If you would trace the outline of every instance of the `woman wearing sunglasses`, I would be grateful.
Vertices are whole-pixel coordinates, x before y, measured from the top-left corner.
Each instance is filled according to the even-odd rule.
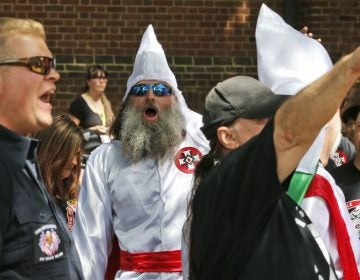
[[[85,139],[89,141],[94,137],[98,144],[99,143],[108,141],[107,135],[108,127],[110,124],[114,114],[110,103],[105,94],[105,92],[108,80],[108,73],[103,67],[99,65],[88,67],[86,77],[86,85],[82,94],[79,96],[71,103],[69,111],[72,119],[75,123],[89,132],[89,137],[87,137],[85,133]],[[101,137],[96,135],[102,135]]]
[[[106,97],[105,92],[108,80],[108,75],[106,69],[99,65],[88,67],[86,77],[86,85],[82,94],[79,96],[71,103],[69,111],[73,120],[81,127],[92,130],[100,134],[106,134],[106,128],[110,123],[114,115],[110,103]]]

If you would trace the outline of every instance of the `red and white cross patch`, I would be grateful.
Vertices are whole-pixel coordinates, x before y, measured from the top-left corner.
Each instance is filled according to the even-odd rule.
[[[202,153],[196,148],[192,147],[184,147],[177,152],[175,156],[175,164],[178,169],[182,172],[190,174],[192,174],[195,172],[195,168],[197,164],[198,164],[202,157]]]

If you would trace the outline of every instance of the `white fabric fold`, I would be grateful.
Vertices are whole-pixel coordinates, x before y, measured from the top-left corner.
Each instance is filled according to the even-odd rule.
[[[330,58],[326,50],[319,42],[296,30],[289,25],[276,13],[263,3],[257,20],[256,33],[257,59],[259,80],[277,94],[294,95],[306,86],[330,70],[333,66]],[[323,128],[297,167],[297,171],[303,172],[309,174],[314,174],[317,164],[319,160],[322,147],[324,142],[325,128]]]
[[[333,65],[329,56],[322,44],[302,33],[296,30],[286,23],[279,15],[263,4],[260,10],[257,22],[256,31],[257,59],[259,80],[269,87],[277,94],[293,95],[331,69]]]

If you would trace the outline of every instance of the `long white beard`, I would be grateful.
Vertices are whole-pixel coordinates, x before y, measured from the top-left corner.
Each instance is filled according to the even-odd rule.
[[[135,163],[146,157],[161,161],[165,161],[173,156],[174,149],[181,143],[184,135],[184,119],[177,105],[175,105],[166,110],[159,112],[159,119],[155,122],[144,121],[142,117],[142,112],[135,109],[131,105],[124,108],[122,123],[120,133],[120,138],[125,154],[129,160]]]

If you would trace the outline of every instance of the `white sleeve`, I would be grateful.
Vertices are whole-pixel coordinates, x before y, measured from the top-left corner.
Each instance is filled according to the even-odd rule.
[[[329,253],[334,264],[336,273],[339,279],[343,279],[343,270],[337,245],[337,239],[335,230],[332,222],[328,205],[322,197],[318,196],[314,196],[312,197],[308,197],[303,200],[301,204],[302,209],[306,212],[312,222],[320,235]],[[360,243],[354,227],[351,222],[351,220],[347,209],[344,195],[341,189],[336,184],[334,180],[328,172],[320,165],[317,173],[328,181],[333,191],[342,217],[347,229],[349,236],[351,245],[358,268],[359,272],[360,262]]]
[[[99,280],[104,279],[108,256],[112,246],[113,228],[112,224],[111,199],[107,187],[107,180],[99,157],[91,156],[87,163],[79,196],[78,205],[73,231],[73,235],[76,247],[78,251],[85,280]]]

